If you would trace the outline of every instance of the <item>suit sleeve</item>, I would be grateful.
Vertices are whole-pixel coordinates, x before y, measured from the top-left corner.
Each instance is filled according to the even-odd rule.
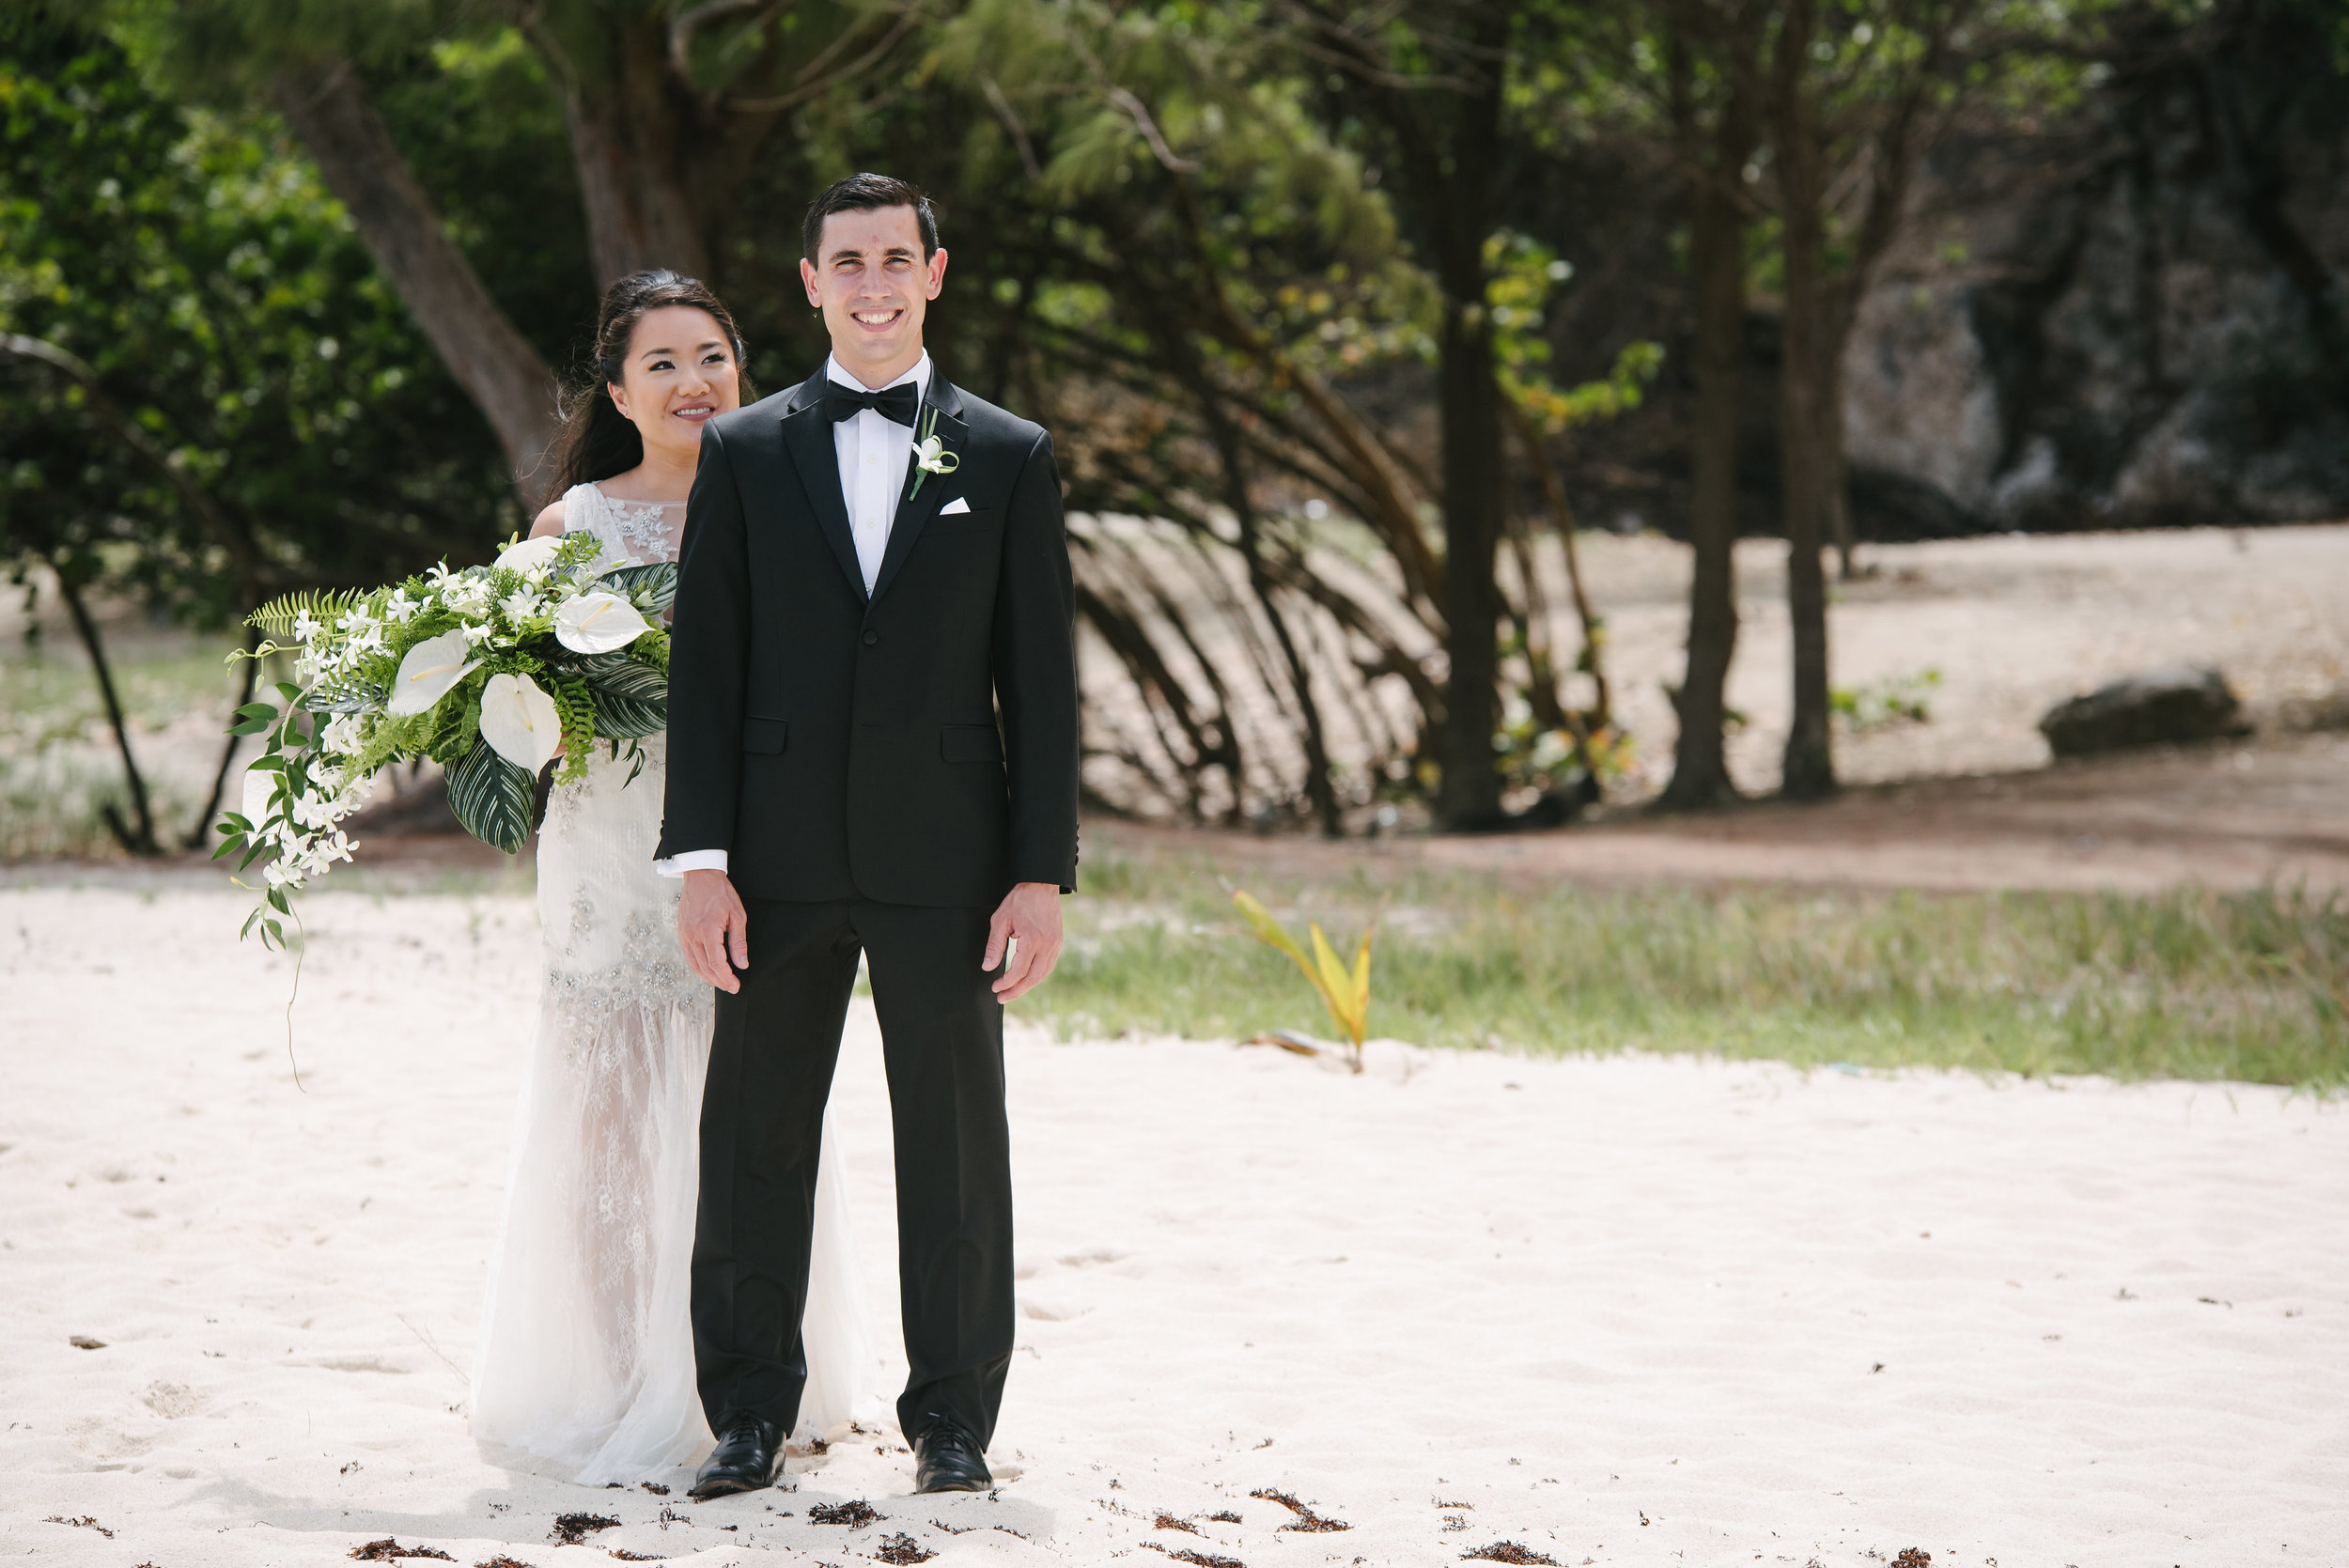
[[[732,849],[741,775],[740,747],[749,632],[749,567],[739,492],[719,428],[706,426],[683,534],[669,669],[669,756],[659,861],[695,851]]]
[[[1029,454],[1006,506],[993,644],[995,688],[1003,726],[1010,809],[1009,873],[1013,881],[1050,883],[1073,893],[1078,855],[1079,701],[1073,636],[1074,596],[1058,474],[1049,434],[1040,434]]]

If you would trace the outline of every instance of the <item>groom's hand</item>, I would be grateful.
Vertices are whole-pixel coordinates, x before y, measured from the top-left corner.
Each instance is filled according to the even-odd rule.
[[[1059,889],[1051,883],[1018,883],[992,916],[982,969],[990,971],[1002,964],[1005,971],[991,984],[1000,1002],[1009,1003],[1042,983],[1052,971],[1063,944]]]
[[[686,872],[677,918],[680,943],[689,967],[703,980],[726,993],[738,992],[740,986],[734,970],[748,968],[746,910],[724,872],[699,868]]]

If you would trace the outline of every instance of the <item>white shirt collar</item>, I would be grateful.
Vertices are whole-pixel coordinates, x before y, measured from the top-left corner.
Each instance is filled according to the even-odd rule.
[[[932,369],[930,357],[926,349],[913,366],[889,383],[890,388],[912,381],[926,398]],[[825,366],[826,377],[832,383],[864,391],[863,384],[844,369],[834,356],[828,356]]]

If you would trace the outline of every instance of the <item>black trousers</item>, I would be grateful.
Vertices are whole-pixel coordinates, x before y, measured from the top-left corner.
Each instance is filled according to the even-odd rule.
[[[821,1124],[861,950],[865,955],[882,1037],[894,1137],[902,1321],[910,1374],[897,1411],[910,1440],[942,1415],[990,1440],[1014,1341],[1013,1237],[1000,1006],[981,968],[991,909],[923,908],[862,901],[812,904],[747,899],[749,964],[737,994],[720,993],[701,1122],[699,1205],[692,1274],[692,1312],[700,1397],[713,1430],[740,1411],[792,1428],[807,1377],[801,1327],[806,1296]]]

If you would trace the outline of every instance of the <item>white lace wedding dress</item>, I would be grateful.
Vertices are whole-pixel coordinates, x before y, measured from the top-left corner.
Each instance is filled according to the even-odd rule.
[[[505,1205],[492,1258],[473,1379],[472,1425],[478,1440],[527,1452],[580,1484],[635,1483],[697,1459],[711,1441],[696,1393],[689,1306],[689,1274],[697,1201],[697,1125],[710,1043],[713,992],[686,968],[674,933],[679,884],[654,872],[665,769],[665,735],[642,740],[643,766],[599,746],[583,779],[553,789],[537,847],[537,900],[546,966],[540,1017],[516,1118]],[[848,1420],[879,1428],[885,1408],[872,1328],[861,1288],[829,1110],[825,1117],[804,1337],[810,1371],[797,1435],[802,1441]],[[582,485],[565,495],[565,531],[593,531],[616,565],[675,559],[671,527],[682,504],[623,503]]]

